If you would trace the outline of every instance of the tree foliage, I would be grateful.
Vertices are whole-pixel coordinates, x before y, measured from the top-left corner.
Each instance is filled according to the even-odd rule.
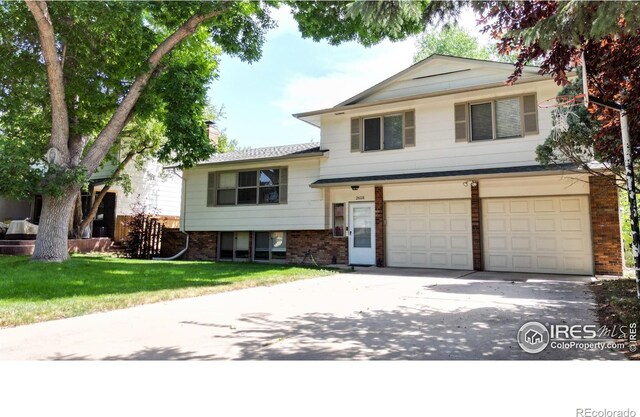
[[[491,58],[491,50],[486,46],[479,44],[477,39],[471,35],[465,30],[456,26],[446,26],[440,30],[429,30],[424,32],[417,40],[417,51],[413,59],[415,63],[434,54],[450,55],[454,56],[487,60]]]
[[[481,6],[486,29],[498,40],[498,50],[502,53],[516,54],[515,70],[510,81],[515,82],[520,75],[525,64],[535,60],[540,62],[541,74],[551,74],[557,83],[569,87],[561,93],[582,93],[581,80],[570,86],[569,73],[581,64],[583,53],[586,64],[589,93],[603,101],[620,103],[627,107],[633,154],[637,156],[640,151],[640,103],[637,99],[640,95],[640,5],[636,2],[570,2],[539,2],[489,3]],[[591,146],[593,152],[585,154],[610,166],[615,171],[620,171],[622,164],[622,153],[618,112],[601,106],[591,105],[587,111],[580,109],[569,130],[555,145],[555,150],[574,156]],[[548,142],[537,152],[541,161],[547,161],[555,144]]]
[[[263,3],[249,2],[231,2],[223,4],[215,2],[55,2],[48,4],[49,15],[56,35],[56,46],[64,76],[65,102],[68,111],[70,144],[74,141],[80,143],[80,155],[57,171],[74,171],[74,175],[61,175],[43,160],[48,148],[52,123],[47,74],[44,68],[36,23],[23,2],[0,2],[0,141],[2,164],[7,180],[0,183],[0,194],[22,197],[35,193],[51,194],[70,180],[85,180],[93,168],[84,173],[76,168],[128,93],[136,77],[148,70],[148,58],[157,46],[191,16],[224,7],[225,13],[200,26],[191,37],[178,45],[163,58],[129,118],[138,120],[140,127],[152,121],[161,123],[164,142],[154,148],[155,156],[164,162],[191,166],[214,151],[208,140],[203,122],[207,84],[217,76],[217,58],[221,51],[248,61],[258,60],[264,39],[264,32],[273,26]],[[118,145],[115,138],[110,147]]]

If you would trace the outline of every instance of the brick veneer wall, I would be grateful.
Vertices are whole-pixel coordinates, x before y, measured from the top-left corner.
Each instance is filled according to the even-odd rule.
[[[337,238],[333,236],[332,230],[306,230],[304,231],[287,231],[287,253],[286,260],[290,263],[298,263],[303,260],[306,252],[310,250],[318,264],[328,265],[332,263],[332,259],[335,255],[338,264],[348,264],[348,242],[347,238]]]
[[[613,179],[606,177],[590,176],[589,181],[592,237],[595,274],[600,275],[622,275],[623,269],[621,234],[619,221],[618,198],[618,192]]]
[[[380,267],[385,266],[385,249],[384,242],[385,242],[384,235],[384,212],[383,189],[381,186],[375,186],[375,237],[376,265]]]
[[[179,229],[175,228],[168,228],[163,230],[162,235],[160,251],[160,257],[170,257],[175,255],[184,248],[186,241],[186,237]]]
[[[201,231],[199,232],[189,232],[189,248],[184,259],[193,260],[217,260],[217,254],[218,232],[208,231]]]

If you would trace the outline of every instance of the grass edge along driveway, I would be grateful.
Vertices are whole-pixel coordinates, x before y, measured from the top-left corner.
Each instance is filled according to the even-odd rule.
[[[185,298],[257,286],[271,285],[333,274],[335,270],[275,264],[217,262],[197,261],[164,261],[136,260],[100,255],[75,255],[63,263],[32,262],[28,256],[0,256],[0,328],[78,316],[98,312],[107,311],[180,298]]]

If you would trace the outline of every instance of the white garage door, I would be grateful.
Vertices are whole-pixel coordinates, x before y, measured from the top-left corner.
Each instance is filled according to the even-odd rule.
[[[473,269],[471,227],[470,200],[439,200],[435,201],[393,202],[387,203],[385,211],[386,221],[386,236],[387,262],[388,266],[454,269]]]
[[[482,199],[484,269],[494,271],[507,271],[573,274],[593,274],[588,198],[585,196],[564,196],[560,197],[514,198]]]

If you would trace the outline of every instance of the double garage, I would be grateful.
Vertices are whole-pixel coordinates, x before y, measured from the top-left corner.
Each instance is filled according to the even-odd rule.
[[[588,190],[588,183],[555,176],[531,178],[479,180],[480,222],[480,242],[483,270],[588,275],[594,274]],[[385,244],[387,265],[395,267],[433,268],[474,270],[473,256],[472,205],[470,195],[470,182],[448,182],[384,187],[385,211]],[[457,198],[442,198],[449,194]]]

